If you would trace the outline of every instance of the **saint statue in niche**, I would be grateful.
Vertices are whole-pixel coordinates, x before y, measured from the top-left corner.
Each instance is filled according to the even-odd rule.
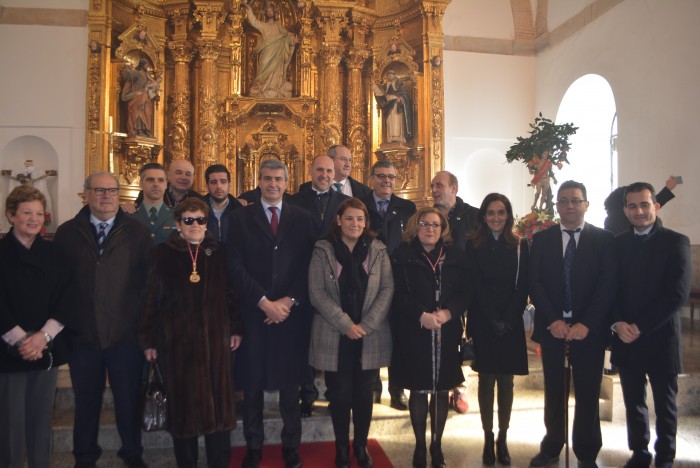
[[[141,136],[153,138],[154,134],[153,128],[154,124],[154,102],[159,100],[159,94],[160,80],[153,79],[149,74],[150,69],[148,65],[148,60],[142,58],[135,69],[130,67],[125,69],[122,74],[124,81],[121,96],[121,100],[128,103],[127,132],[129,136]]]
[[[386,78],[385,82],[379,85],[373,84],[373,91],[378,104],[381,109],[382,114],[385,124],[385,132],[384,143],[391,143],[406,144],[408,139],[412,138],[413,134],[413,110],[411,99],[402,82],[396,75],[393,69],[388,69],[385,74]]]
[[[261,36],[256,45],[255,51],[258,55],[257,74],[250,89],[250,95],[254,97],[277,98],[287,98],[292,96],[292,85],[287,79],[287,73],[295,47],[299,42],[298,37],[284,28],[275,18],[275,10],[272,4],[265,2],[265,21],[261,21],[256,18],[251,7],[243,0],[241,5],[247,8],[247,18],[252,27],[259,31]]]

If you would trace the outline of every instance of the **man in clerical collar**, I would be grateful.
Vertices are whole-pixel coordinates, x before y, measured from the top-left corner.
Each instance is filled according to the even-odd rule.
[[[147,227],[151,233],[151,237],[156,245],[164,242],[176,228],[173,212],[175,210],[164,203],[164,198],[166,187],[166,172],[163,166],[158,163],[147,163],[140,169],[140,185],[143,195],[143,200],[137,209],[131,216],[138,221]]]
[[[212,236],[217,240],[221,242],[225,241],[227,237],[228,227],[228,218],[231,212],[243,205],[230,194],[230,173],[226,166],[219,164],[215,164],[208,167],[205,171],[205,177],[208,193],[203,199],[210,205],[210,212],[208,220],[207,229]]]

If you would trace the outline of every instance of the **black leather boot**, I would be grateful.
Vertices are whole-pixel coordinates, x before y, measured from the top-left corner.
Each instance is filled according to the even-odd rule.
[[[489,466],[494,466],[496,458],[494,450],[494,435],[492,431],[487,431],[489,432],[484,432],[484,444],[482,456],[482,461],[484,465]]]
[[[500,432],[499,430],[498,438],[496,442],[496,446],[497,456],[499,463],[506,466],[511,464],[511,458],[508,449],[506,439],[506,431]]]
[[[444,456],[441,448],[441,444],[438,442],[434,442],[430,444],[431,464],[433,468],[445,468],[446,466]]]
[[[336,449],[335,464],[336,468],[350,468],[351,464],[350,465],[349,442],[336,442]]]

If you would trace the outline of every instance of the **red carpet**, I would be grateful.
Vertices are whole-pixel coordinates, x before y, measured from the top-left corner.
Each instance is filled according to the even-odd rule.
[[[300,445],[299,450],[300,455],[304,468],[328,468],[334,466],[335,454],[335,444],[333,440],[329,442],[320,442],[304,443]],[[263,449],[263,456],[260,468],[284,468],[284,464],[280,445],[266,445]],[[373,468],[393,468],[393,465],[379,444],[375,439],[368,439],[368,450],[374,461]],[[239,468],[245,455],[246,447],[236,447],[232,449],[231,468]],[[357,466],[351,449],[352,468],[356,468]]]

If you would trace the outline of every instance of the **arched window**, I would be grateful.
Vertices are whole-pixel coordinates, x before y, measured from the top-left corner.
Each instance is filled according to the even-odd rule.
[[[602,227],[606,215],[603,204],[604,200],[617,184],[617,158],[614,144],[617,132],[616,107],[611,87],[601,75],[589,74],[577,79],[569,88],[562,99],[556,118],[556,124],[572,123],[579,128],[576,135],[570,138],[571,148],[568,157],[570,163],[555,173],[558,183],[572,179],[585,184],[590,204],[586,219],[593,224]],[[555,195],[557,187],[553,187]]]

